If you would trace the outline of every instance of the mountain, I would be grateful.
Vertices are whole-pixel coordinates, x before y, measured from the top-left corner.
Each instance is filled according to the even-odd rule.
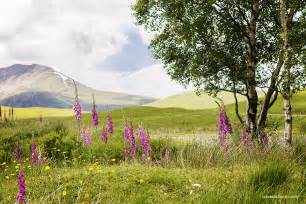
[[[36,64],[28,65],[17,64],[4,68],[0,68],[0,102],[4,105],[11,105],[17,107],[43,107],[66,108],[71,108],[74,100],[74,88],[73,79],[61,73],[56,71],[50,67]],[[83,107],[86,110],[90,110],[92,106],[92,95],[94,92],[97,106],[99,110],[108,110],[121,107],[138,105],[142,105],[154,101],[155,99],[147,97],[115,92],[102,91],[91,88],[78,82],[76,82],[78,89],[79,97]]]
[[[193,110],[196,109],[204,109],[217,108],[218,106],[215,102],[214,98],[205,93],[204,93],[199,96],[198,96],[193,92],[184,92],[186,93],[182,93],[175,95],[159,100],[153,102],[145,105],[148,106],[162,108],[169,108],[171,107],[189,109]],[[219,99],[220,98],[224,101],[225,105],[234,103],[236,101],[235,100],[232,93],[224,92],[222,92],[218,94]],[[245,98],[239,95],[237,95],[238,101],[245,101]]]

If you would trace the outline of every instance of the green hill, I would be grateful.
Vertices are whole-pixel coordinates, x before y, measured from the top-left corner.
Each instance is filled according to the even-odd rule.
[[[205,93],[204,93],[199,96],[197,95],[193,92],[185,92],[187,93],[183,93],[172,96],[147,104],[146,105],[146,106],[162,108],[167,108],[171,107],[188,109],[192,110],[199,109],[207,109],[216,108],[218,107],[216,103],[214,98]],[[218,93],[218,97],[222,99],[225,103],[226,105],[234,103],[235,101],[232,93],[223,92],[219,94]],[[238,101],[245,101],[245,97],[238,95]]]

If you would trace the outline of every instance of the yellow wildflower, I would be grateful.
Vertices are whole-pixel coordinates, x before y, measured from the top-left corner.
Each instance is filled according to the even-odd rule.
[[[47,171],[51,168],[47,165],[48,166],[45,166],[44,170]]]

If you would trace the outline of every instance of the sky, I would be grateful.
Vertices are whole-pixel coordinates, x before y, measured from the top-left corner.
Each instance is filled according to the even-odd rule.
[[[135,0],[1,0],[0,9],[0,67],[5,67],[14,64],[40,64],[49,66],[91,87],[102,90],[123,92],[160,98],[172,95],[187,90],[170,79],[160,62],[153,58],[148,46],[152,35],[144,31],[142,27],[135,25],[135,20],[131,14],[131,6]]]

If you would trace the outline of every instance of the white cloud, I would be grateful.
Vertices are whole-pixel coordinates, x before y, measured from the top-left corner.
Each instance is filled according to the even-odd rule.
[[[183,90],[173,82],[169,82],[169,78],[159,65],[144,68],[133,73],[129,77],[117,71],[112,71],[112,68],[100,66],[105,59],[116,54],[130,41],[125,31],[128,30],[139,32],[142,37],[143,42],[148,45],[152,35],[145,33],[143,29],[134,25],[134,20],[131,15],[130,6],[134,0],[22,0],[3,0],[0,5],[0,66],[2,67],[17,63],[26,64],[36,63],[53,67],[59,71],[74,78],[87,85],[104,90],[125,91],[130,93],[157,96],[165,96]],[[158,76],[159,83],[155,84]]]
[[[170,79],[166,72],[159,63],[155,65],[150,66],[143,69],[124,78],[121,82],[122,90],[126,91],[133,90],[139,94],[149,96],[153,96],[157,98],[161,98],[181,92],[188,90],[192,90],[190,88],[186,89],[182,86],[178,86],[177,83]]]

